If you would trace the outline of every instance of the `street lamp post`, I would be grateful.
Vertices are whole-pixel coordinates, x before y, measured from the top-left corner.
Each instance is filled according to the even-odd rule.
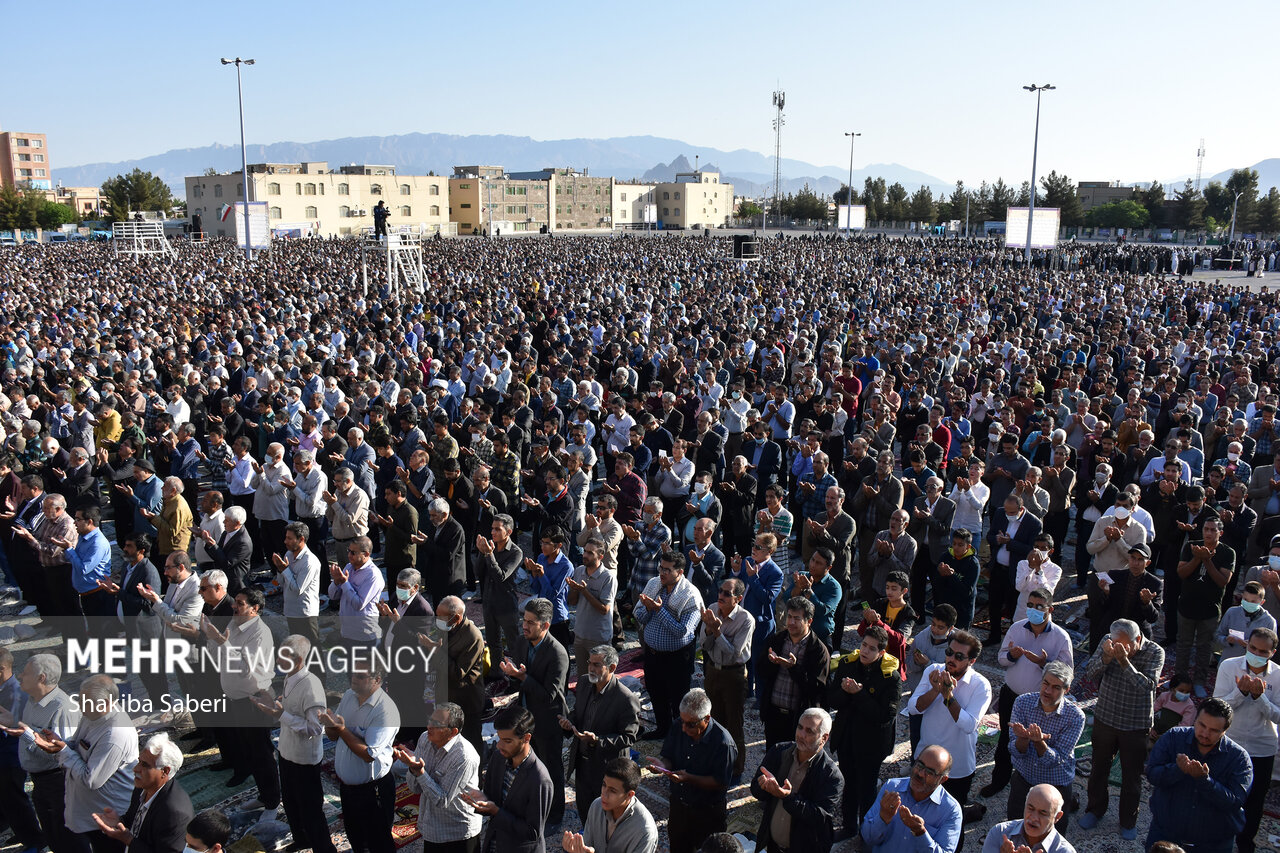
[[[1034,214],[1036,190],[1036,170],[1038,150],[1038,130],[1040,111],[1040,101],[1042,92],[1056,89],[1050,84],[1039,85],[1033,84],[1022,88],[1036,94],[1037,100],[1034,143],[1033,141],[1033,161],[1031,177],[1028,217],[1027,238],[1024,250],[1027,270],[1030,270],[1031,256],[1032,225]]]
[[[847,192],[846,205],[847,209],[846,230],[846,240],[851,236],[852,224],[852,199],[853,193],[852,186],[854,155],[854,147],[856,138],[860,136],[861,132],[845,132],[844,135],[850,138],[850,154],[849,177],[847,188]]]
[[[1229,238],[1229,244],[1231,247],[1231,263],[1229,269],[1234,269],[1235,253],[1235,248],[1234,239],[1238,201],[1244,193],[1241,191],[1236,194],[1233,202],[1232,215]]]
[[[243,105],[243,94],[241,76],[241,65],[255,65],[255,59],[242,59],[238,56],[234,60],[220,59],[223,66],[232,64],[236,65],[242,157],[242,175],[244,191],[245,258],[249,261],[252,257],[252,252],[250,236],[250,210],[249,206],[251,191],[251,184],[247,168],[247,152],[245,140]]]

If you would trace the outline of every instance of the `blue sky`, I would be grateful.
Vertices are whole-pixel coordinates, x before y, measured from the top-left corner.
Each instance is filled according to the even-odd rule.
[[[140,1],[127,4],[66,4],[37,37],[6,40],[7,68],[54,69],[59,76],[13,77],[0,104],[0,129],[48,132],[52,167],[114,161],[216,142],[238,143],[234,70],[219,65],[220,56],[254,57],[259,63],[245,72],[247,134],[251,144],[421,132],[514,134],[542,139],[650,134],[688,141],[690,158],[702,147],[772,152],[770,93],[780,83],[788,97],[783,155],[821,165],[848,166],[847,129],[861,130],[855,163],[896,162],[946,179],[1022,181],[1029,173],[1035,103],[1022,84],[1051,82],[1059,88],[1043,97],[1039,172],[1056,169],[1078,180],[1164,180],[1193,173],[1199,138],[1206,137],[1205,175],[1280,155],[1280,116],[1267,92],[1275,82],[1271,47],[1280,17],[1276,0],[1142,4],[1111,2],[856,2],[438,3],[228,2],[194,5]],[[52,48],[71,56],[101,55],[100,74],[49,57]]]

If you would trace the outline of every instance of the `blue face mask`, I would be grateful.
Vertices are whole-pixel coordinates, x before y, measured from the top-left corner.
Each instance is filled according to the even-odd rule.
[[[1261,605],[1259,602],[1252,602],[1245,600],[1240,605],[1244,612],[1251,615],[1255,613],[1260,609]]]
[[[1260,668],[1266,665],[1268,661],[1268,658],[1246,651],[1244,656],[1248,666],[1256,668]]]
[[[1026,616],[1028,621],[1034,625],[1039,625],[1044,623],[1047,617],[1045,612],[1029,607],[1026,610]]]
[[[1189,694],[1184,692],[1175,690],[1173,694],[1176,701],[1181,702],[1185,701],[1189,698]]]

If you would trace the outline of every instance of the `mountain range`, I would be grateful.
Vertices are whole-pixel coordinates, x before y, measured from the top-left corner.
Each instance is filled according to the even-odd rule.
[[[289,142],[247,145],[249,163],[327,161],[331,169],[349,163],[394,165],[402,174],[451,174],[455,164],[498,164],[513,172],[552,167],[569,167],[621,179],[672,180],[676,172],[693,170],[696,164],[711,171],[713,161],[738,195],[758,197],[772,194],[773,157],[744,149],[731,151],[703,148],[679,140],[649,136],[634,136],[599,139],[538,140],[510,135],[455,135],[435,133],[413,133],[393,136],[354,137],[305,143]],[[239,147],[215,144],[196,148],[177,149],[133,160],[57,168],[54,178],[67,186],[97,186],[110,177],[139,168],[161,177],[180,198],[185,195],[184,178],[212,168],[222,172],[240,169]],[[816,193],[829,195],[847,182],[847,167],[823,166],[782,158],[783,193],[794,193],[807,184]],[[936,193],[951,191],[952,182],[897,164],[870,164],[854,171],[854,186],[860,187],[865,177],[883,177],[887,183],[901,182],[909,192],[928,184]]]

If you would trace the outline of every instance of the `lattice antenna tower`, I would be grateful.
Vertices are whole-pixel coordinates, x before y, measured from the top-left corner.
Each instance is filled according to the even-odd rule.
[[[1205,139],[1201,138],[1197,153],[1197,169],[1195,181],[1195,189],[1198,194],[1201,187],[1201,181],[1203,161],[1205,156]]]
[[[775,111],[773,126],[775,133],[775,161],[773,207],[776,215],[780,215],[781,179],[781,161],[780,156],[781,130],[785,122],[784,116],[785,92],[779,89],[773,92],[772,98]]]

